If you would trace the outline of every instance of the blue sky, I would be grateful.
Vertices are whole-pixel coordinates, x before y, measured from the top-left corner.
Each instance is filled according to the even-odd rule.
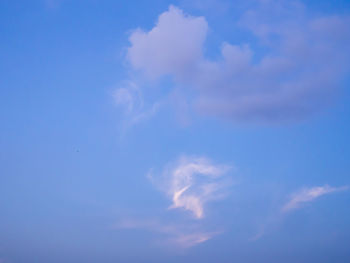
[[[35,262],[343,262],[350,262],[350,182],[349,177],[350,135],[350,1],[324,1],[221,0],[165,1],[54,0],[8,1],[0,2],[0,126],[0,263]]]

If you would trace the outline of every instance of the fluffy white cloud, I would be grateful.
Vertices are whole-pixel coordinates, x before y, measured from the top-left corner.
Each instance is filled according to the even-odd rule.
[[[350,189],[346,186],[340,187],[333,187],[326,185],[325,186],[321,186],[309,188],[302,189],[302,190],[294,194],[288,203],[285,204],[282,208],[282,212],[286,212],[299,208],[302,204],[313,201],[314,200],[321,196],[332,193],[346,190]]]
[[[172,209],[179,208],[190,211],[194,216],[195,218],[200,219],[204,217],[204,207],[207,202],[223,198],[227,193],[226,189],[229,184],[229,180],[225,175],[229,168],[228,166],[222,165],[214,165],[209,159],[200,157],[182,157],[173,165],[172,165],[163,171],[162,177],[164,181],[160,184],[161,190],[165,192],[172,201],[172,205],[168,208]]]
[[[179,86],[188,87],[197,95],[193,101],[195,108],[202,114],[212,115],[236,121],[258,121],[279,122],[295,120],[305,117],[324,108],[329,104],[344,73],[349,70],[350,52],[350,18],[346,16],[333,16],[308,18],[304,6],[297,2],[273,1],[258,1],[256,9],[247,11],[242,17],[238,24],[255,36],[254,46],[262,47],[266,50],[262,55],[259,49],[255,50],[247,43],[235,45],[224,43],[221,49],[221,58],[213,61],[205,57],[203,51],[208,29],[207,21],[202,17],[192,17],[185,14],[178,8],[171,6],[168,11],[161,14],[155,27],[148,32],[137,30],[130,35],[131,45],[128,50],[128,57],[133,68],[144,72],[152,78],[171,75]]]
[[[128,50],[128,57],[134,68],[144,70],[150,77],[158,77],[167,74],[171,74],[182,75],[188,69],[192,69],[202,55],[202,51],[203,43],[206,37],[207,31],[207,23],[203,17],[192,17],[184,15],[182,11],[174,6],[170,6],[169,11],[160,15],[156,26],[150,32],[145,32],[139,29],[134,32],[130,37],[131,46]]]

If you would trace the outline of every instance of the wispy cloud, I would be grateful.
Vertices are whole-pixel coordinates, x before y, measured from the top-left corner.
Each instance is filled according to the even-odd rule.
[[[165,192],[172,202],[170,209],[180,208],[191,212],[195,218],[200,219],[205,216],[204,207],[207,202],[220,199],[226,196],[227,192],[227,187],[230,183],[229,179],[225,176],[230,167],[225,165],[219,165],[213,164],[211,160],[201,157],[193,157],[183,156],[173,164],[168,166],[162,173],[162,183],[157,185],[160,185],[161,190]]]
[[[329,194],[348,190],[349,188],[348,186],[332,187],[328,185],[318,186],[308,188],[304,188],[294,193],[289,197],[289,201],[282,206],[280,206],[266,217],[265,219],[259,222],[258,231],[248,240],[253,242],[259,240],[282,223],[287,215],[288,216],[290,212],[294,211],[302,207],[304,204],[312,202],[322,196]]]
[[[125,127],[123,128],[128,128],[133,126],[139,123],[147,120],[153,117],[157,112],[163,103],[159,100],[151,105],[145,105],[142,92],[138,85],[132,81],[128,81],[124,83],[123,82],[123,86],[115,90],[113,95],[115,103],[122,108],[125,119],[124,123]]]
[[[197,232],[193,233],[178,233],[176,236],[169,239],[169,242],[179,246],[181,247],[188,248],[199,244],[207,241],[213,238],[213,237],[219,233],[220,232]]]
[[[156,219],[125,219],[118,222],[114,227],[118,229],[142,229],[151,231],[163,235],[160,239],[161,243],[169,245],[173,247],[188,248],[204,242],[223,232],[217,226],[213,229],[207,225],[208,222],[198,219],[203,219],[205,215],[205,205],[207,202],[224,198],[228,193],[228,187],[231,183],[227,175],[227,171],[231,168],[229,166],[215,164],[207,158],[202,157],[184,156],[173,162],[168,164],[161,174],[156,175],[152,172],[146,176],[170,199],[172,204],[167,208],[171,209],[182,209],[190,212],[193,216],[182,216],[178,213],[179,216],[175,216],[171,218],[158,216]],[[169,213],[166,208],[164,213]]]
[[[298,192],[292,195],[292,196],[289,202],[288,202],[282,207],[281,211],[284,212],[288,212],[299,208],[305,203],[311,202],[320,197],[327,194],[348,190],[349,188],[348,186],[336,187],[332,187],[328,185],[324,185],[326,186],[320,186],[309,188],[305,188]]]
[[[247,10],[233,28],[247,31],[255,39],[253,43],[244,42],[237,44],[223,43],[221,47],[221,57],[216,60],[206,58],[203,51],[208,32],[208,23],[204,17],[196,17],[188,15],[178,8],[173,6],[159,16],[157,24],[149,31],[137,30],[131,34],[127,56],[132,68],[143,72],[152,79],[170,75],[179,86],[184,86],[194,91],[196,95],[192,103],[200,113],[243,122],[251,121],[280,122],[298,120],[323,109],[331,102],[331,98],[345,73],[349,71],[350,62],[350,30],[349,25],[350,17],[345,15],[310,17],[301,3],[294,1],[257,1],[254,9]]]
[[[162,239],[162,245],[168,245],[174,247],[185,248],[189,248],[209,240],[221,232],[217,231],[206,231],[196,224],[190,223],[183,224],[177,223],[168,223],[153,219],[147,220],[124,219],[113,226],[113,228],[118,229],[141,229],[150,231],[158,233],[164,236]]]

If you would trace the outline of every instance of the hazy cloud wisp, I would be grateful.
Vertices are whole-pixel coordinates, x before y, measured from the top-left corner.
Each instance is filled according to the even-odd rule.
[[[156,114],[161,106],[162,101],[157,101],[151,105],[146,108],[141,90],[137,84],[131,81],[124,84],[123,87],[116,89],[113,94],[115,103],[123,109],[126,122],[125,124],[126,128],[135,125],[152,117]]]
[[[324,195],[336,192],[348,190],[349,188],[348,186],[336,187],[332,187],[328,185],[324,185],[326,186],[320,186],[309,188],[305,188],[298,192],[293,195],[292,196],[289,202],[288,202],[282,207],[281,211],[284,212],[288,212],[297,209],[303,205],[305,203],[311,202],[320,197]]]
[[[207,231],[203,230],[200,226],[190,223],[183,224],[177,223],[162,222],[154,219],[150,220],[145,220],[125,219],[114,225],[114,229],[142,229],[152,231],[160,234],[164,236],[164,238],[162,244],[164,244],[181,248],[189,248],[209,240],[219,233],[218,231]]]

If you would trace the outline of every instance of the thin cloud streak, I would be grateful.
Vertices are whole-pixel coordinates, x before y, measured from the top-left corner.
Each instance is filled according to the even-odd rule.
[[[328,185],[324,185],[326,186],[318,186],[310,188],[305,188],[298,192],[292,195],[292,196],[289,202],[288,202],[282,207],[281,211],[284,213],[294,210],[298,209],[299,208],[305,203],[311,202],[320,197],[327,194],[343,191],[347,190],[350,188],[348,186],[336,187],[332,187]]]
[[[198,225],[194,225],[190,223],[184,224],[165,223],[158,220],[144,220],[126,219],[117,223],[112,227],[115,229],[142,229],[162,234],[165,238],[161,238],[161,245],[168,245],[172,247],[186,249],[207,241],[220,233],[219,231],[211,232],[198,229]]]
[[[248,239],[253,242],[258,240],[265,236],[269,231],[270,228],[274,228],[282,222],[291,212],[301,208],[304,204],[313,202],[314,201],[322,196],[327,195],[333,193],[349,190],[349,186],[333,187],[326,185],[322,186],[316,186],[308,188],[304,188],[294,193],[290,196],[289,201],[285,203],[282,207],[275,211],[268,217],[266,221],[259,226],[257,233]]]

